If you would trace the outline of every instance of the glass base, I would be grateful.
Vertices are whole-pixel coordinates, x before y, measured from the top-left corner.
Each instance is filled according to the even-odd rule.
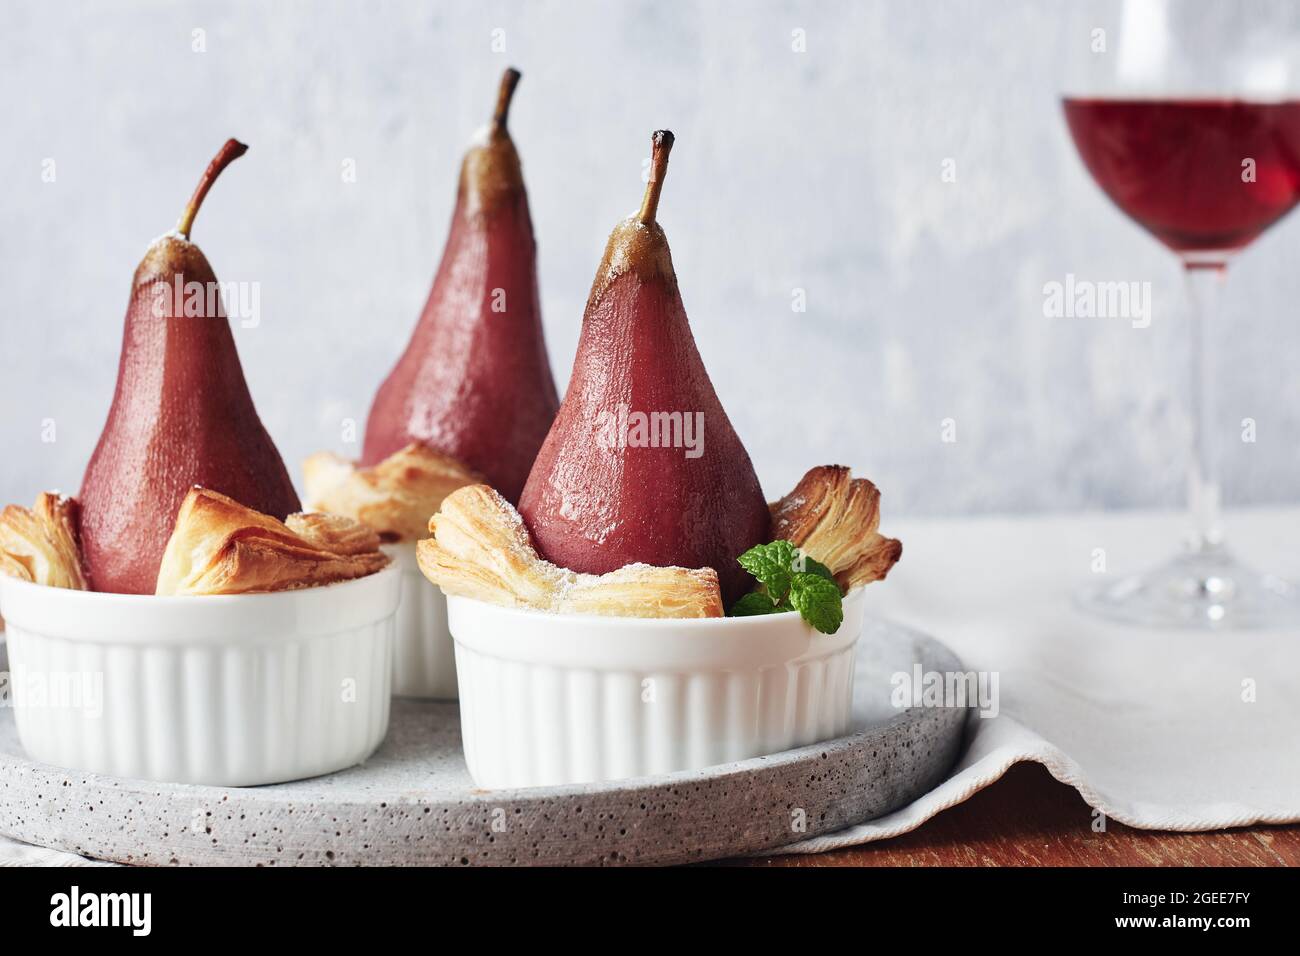
[[[1185,554],[1146,573],[1120,578],[1109,578],[1081,589],[1075,596],[1076,604],[1083,610],[1106,618],[1138,626],[1212,630],[1271,628],[1300,625],[1300,590],[1282,579],[1255,571],[1237,562],[1231,555],[1220,549]]]

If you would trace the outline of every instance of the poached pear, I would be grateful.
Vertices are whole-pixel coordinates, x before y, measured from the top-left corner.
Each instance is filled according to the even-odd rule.
[[[674,136],[668,131],[653,134],[651,172],[639,212],[613,228],[587,302],[570,383],[559,412],[530,473],[518,507],[541,553],[554,563],[580,572],[605,573],[633,563],[715,569],[728,607],[753,584],[735,559],[753,545],[768,540],[769,510],[750,459],[718,399],[698,351],[684,309],[666,237],[655,218]]]
[[[280,520],[301,508],[287,469],[253,406],[213,271],[201,250],[188,239],[196,214],[215,179],[248,148],[231,138],[207,167],[174,232],[152,242],[135,272],[127,312],[116,387],[106,423],[87,468],[80,493],[82,545],[92,584],[99,591],[153,595],[160,563],[181,503],[192,486],[201,485]]]
[[[361,463],[371,467],[416,440],[481,473],[508,501],[515,502],[559,405],[543,336],[536,269],[536,246],[519,156],[507,128],[508,111],[520,74],[511,68],[504,73],[492,124],[464,156],[450,232],[433,285],[407,348],[377,392],[369,415]]]

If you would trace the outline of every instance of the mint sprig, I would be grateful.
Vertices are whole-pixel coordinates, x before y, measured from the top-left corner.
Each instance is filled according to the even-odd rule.
[[[804,554],[789,541],[780,540],[754,546],[739,557],[738,562],[759,581],[758,588],[739,599],[730,611],[731,616],[747,616],[796,611],[819,632],[835,634],[843,620],[842,596],[831,572],[825,565]]]

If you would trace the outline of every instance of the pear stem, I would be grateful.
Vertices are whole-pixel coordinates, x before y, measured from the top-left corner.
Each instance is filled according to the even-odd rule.
[[[188,203],[176,227],[176,232],[188,241],[194,220],[203,201],[215,180],[230,163],[247,152],[248,146],[231,137],[221,148],[216,156],[208,165],[194,193]]]
[[[641,207],[637,217],[640,222],[647,225],[654,223],[667,169],[669,154],[674,142],[674,135],[668,130],[659,130],[652,133],[652,152],[650,173]]]
[[[512,99],[516,88],[521,77],[521,72],[513,68],[508,68],[502,76],[497,103],[492,122],[492,128],[494,132],[504,132]]]

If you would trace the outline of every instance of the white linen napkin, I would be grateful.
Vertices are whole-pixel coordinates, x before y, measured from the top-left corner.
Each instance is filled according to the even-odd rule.
[[[873,821],[787,847],[778,852],[813,852],[855,845],[904,833],[998,779],[1015,761],[1037,760],[1108,817],[1137,828],[1193,831],[1300,820],[1300,631],[1198,633],[1127,628],[1089,618],[1072,607],[1070,590],[1089,581],[1098,547],[1111,573],[1141,570],[1166,558],[1177,548],[1182,520],[1172,515],[1130,514],[916,521],[882,529],[904,540],[903,560],[873,595],[869,609],[935,636],[956,652],[968,670],[998,672],[999,716],[973,720],[971,745],[948,780],[913,804]],[[1271,509],[1234,514],[1228,540],[1239,556],[1258,567],[1300,580],[1300,509]]]

